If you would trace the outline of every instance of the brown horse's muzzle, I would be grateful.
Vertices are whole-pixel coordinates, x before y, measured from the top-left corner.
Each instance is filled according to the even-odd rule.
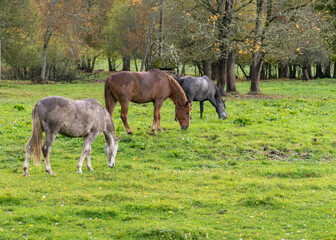
[[[181,127],[182,130],[186,130],[190,127],[188,126],[181,126]]]

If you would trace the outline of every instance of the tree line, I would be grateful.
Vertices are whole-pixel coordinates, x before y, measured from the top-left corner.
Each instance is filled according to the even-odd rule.
[[[260,92],[259,79],[274,77],[270,68],[277,68],[276,78],[301,78],[307,81],[312,78],[336,77],[336,0],[183,0],[177,1],[165,0],[0,0],[0,36],[2,75],[11,79],[27,79],[40,83],[46,80],[61,81],[70,81],[79,77],[81,72],[92,72],[98,58],[106,58],[109,64],[109,71],[116,71],[116,60],[122,58],[122,70],[129,70],[133,60],[137,71],[143,71],[153,68],[177,71],[183,75],[186,64],[192,64],[198,67],[199,72],[216,80],[222,94],[236,91],[235,80],[235,67],[239,66],[245,77],[251,81],[250,92]],[[137,59],[141,59],[141,65],[137,65]]]

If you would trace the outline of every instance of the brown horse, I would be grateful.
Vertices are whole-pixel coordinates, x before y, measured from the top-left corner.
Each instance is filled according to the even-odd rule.
[[[105,83],[105,105],[112,118],[116,103],[119,102],[121,106],[121,118],[128,134],[133,134],[133,133],[127,121],[128,110],[130,102],[141,103],[153,102],[154,108],[154,115],[152,127],[152,131],[156,134],[156,129],[162,131],[160,124],[160,109],[166,99],[171,98],[176,107],[176,116],[182,129],[186,129],[189,128],[190,120],[190,114],[191,108],[189,103],[183,90],[177,82],[177,81],[165,73],[156,69],[154,69],[147,72],[136,72],[122,71],[108,77]]]

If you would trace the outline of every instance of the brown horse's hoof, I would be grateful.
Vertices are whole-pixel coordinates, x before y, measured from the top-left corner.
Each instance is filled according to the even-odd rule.
[[[130,135],[133,135],[134,134],[131,130],[131,132],[126,132]]]

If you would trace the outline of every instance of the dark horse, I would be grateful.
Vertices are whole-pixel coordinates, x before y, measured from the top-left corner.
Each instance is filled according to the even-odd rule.
[[[217,112],[220,119],[226,119],[227,117],[225,102],[222,99],[218,88],[211,79],[210,80],[207,76],[197,77],[186,76],[181,78],[177,77],[174,77],[181,86],[185,93],[189,103],[192,104],[193,101],[200,101],[200,116],[202,120],[204,105],[204,101],[209,100],[211,104],[215,107]]]
[[[78,170],[77,173],[82,174],[82,167],[85,157],[87,157],[87,168],[93,172],[90,159],[91,149],[91,145],[98,135],[103,131],[106,143],[105,150],[108,161],[108,166],[113,168],[118,147],[118,142],[120,138],[116,138],[114,125],[109,114],[102,104],[95,99],[73,100],[58,96],[53,96],[39,100],[35,105],[32,111],[32,134],[26,146],[26,156],[23,168],[24,170],[24,176],[29,176],[29,161],[31,153],[38,165],[40,162],[42,139],[42,133],[45,132],[45,141],[42,147],[46,170],[49,174],[53,174],[50,164],[49,157],[50,149],[58,133],[68,137],[84,137],[84,144],[80,159],[77,166]]]
[[[159,70],[154,69],[147,72],[133,72],[125,71],[119,72],[107,78],[105,84],[105,104],[108,111],[112,117],[117,102],[119,102],[121,106],[121,118],[128,134],[133,134],[127,120],[128,111],[130,102],[141,103],[153,102],[154,108],[154,114],[152,128],[152,130],[155,134],[156,130],[162,131],[160,124],[160,109],[166,99],[171,98],[176,107],[176,116],[182,129],[188,129],[190,122],[190,114],[191,108],[189,103],[183,90],[174,78]]]

